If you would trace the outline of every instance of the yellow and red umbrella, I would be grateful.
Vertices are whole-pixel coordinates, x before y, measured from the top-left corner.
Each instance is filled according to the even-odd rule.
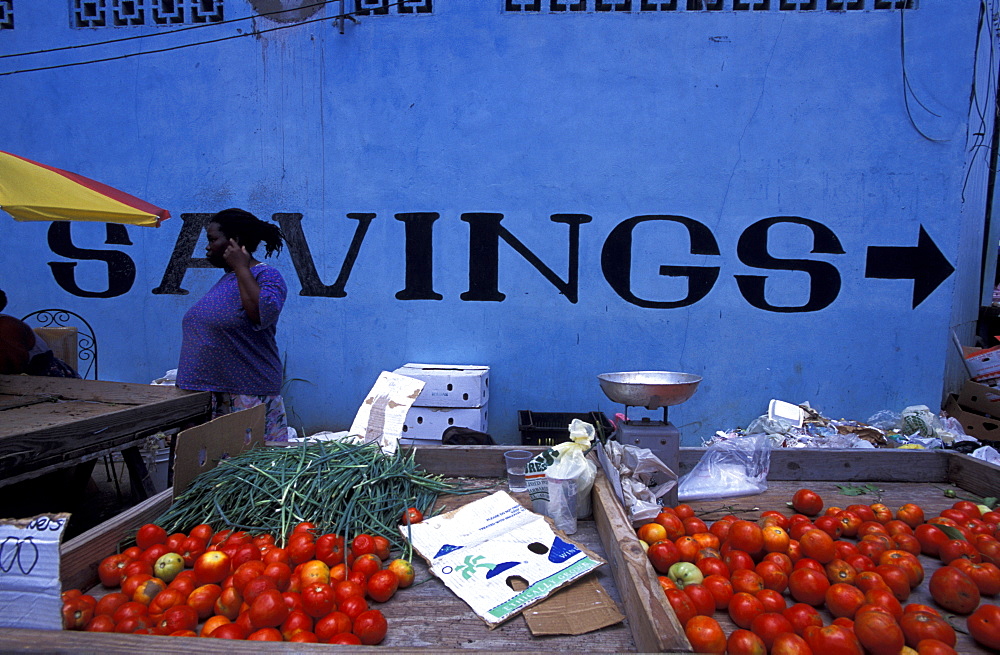
[[[159,227],[160,222],[170,217],[169,212],[117,189],[77,174],[49,166],[15,155],[0,151],[0,208],[19,221],[82,221],[105,222]]]

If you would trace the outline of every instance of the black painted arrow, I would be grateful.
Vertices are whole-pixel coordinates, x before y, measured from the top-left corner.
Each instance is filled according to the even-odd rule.
[[[868,246],[865,277],[881,279],[910,279],[914,280],[912,303],[912,308],[916,308],[944,281],[956,270],[945,257],[921,225],[919,229],[918,246]]]

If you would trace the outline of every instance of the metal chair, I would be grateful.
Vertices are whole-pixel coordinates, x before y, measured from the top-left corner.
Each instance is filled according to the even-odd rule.
[[[45,328],[76,328],[76,352],[72,354],[74,358],[64,358],[80,375],[84,379],[98,380],[98,349],[95,331],[88,321],[78,314],[69,310],[52,308],[34,311],[24,316],[21,320],[37,331],[41,331],[43,340]],[[118,498],[123,498],[118,472],[115,467],[115,463],[109,454],[103,457],[107,480],[113,481]]]
[[[69,310],[59,309],[43,309],[26,314],[21,320],[34,328],[48,328],[75,327],[77,331],[77,342],[76,363],[70,362],[83,379],[98,379],[98,352],[96,336],[93,328],[88,321],[78,314]]]

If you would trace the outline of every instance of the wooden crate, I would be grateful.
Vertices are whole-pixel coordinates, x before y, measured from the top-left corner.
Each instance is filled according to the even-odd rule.
[[[581,532],[574,536],[607,559],[604,584],[616,592],[627,617],[626,624],[575,637],[532,638],[519,617],[491,631],[436,579],[402,593],[400,597],[408,615],[390,617],[390,635],[405,635],[410,642],[379,647],[389,651],[452,650],[610,652],[690,652],[689,646],[659,586],[633,530],[606,480],[599,474],[594,491],[594,522],[581,522]],[[1000,468],[964,455],[941,451],[836,451],[795,449],[772,452],[768,491],[762,495],[692,504],[699,512],[717,511],[706,515],[707,522],[730,512],[753,519],[766,509],[790,510],[784,505],[796,488],[808,486],[821,493],[828,504],[873,503],[876,498],[839,496],[837,484],[873,483],[884,490],[883,500],[892,508],[909,501],[919,502],[928,512],[936,512],[955,502],[943,496],[941,488],[951,486],[981,496],[1000,496]],[[66,586],[77,586],[95,578],[96,565],[102,557],[114,551],[118,539],[128,531],[160,514],[171,502],[167,491],[63,545],[63,575]],[[0,650],[132,652],[150,647],[150,636],[116,635],[0,629]],[[452,477],[503,478],[502,453],[511,447],[442,446],[417,450],[417,462],[430,472]],[[280,652],[328,652],[328,647],[305,644],[242,644],[240,649]],[[211,644],[196,640],[169,639],[157,648],[198,652],[214,650]],[[704,449],[681,449],[681,471],[689,470],[700,458]],[[982,653],[967,635],[959,635],[959,652]],[[733,628],[724,613],[714,614],[729,631]],[[428,575],[422,563],[418,569],[418,578]],[[924,561],[929,577],[935,563]],[[925,601],[916,593],[913,602]]]
[[[943,488],[953,488],[983,497],[1000,497],[1000,468],[969,456],[947,451],[889,450],[780,449],[772,451],[768,480],[768,492],[734,499],[691,502],[692,507],[708,523],[730,513],[752,520],[757,519],[762,511],[778,510],[790,515],[793,511],[785,505],[796,489],[808,487],[821,494],[828,505],[870,504],[878,501],[875,497],[841,495],[839,485],[859,486],[867,483],[884,490],[880,500],[894,509],[908,501],[922,505],[929,518],[956,501],[943,495]],[[690,652],[690,647],[680,626],[659,589],[656,574],[643,551],[605,479],[595,485],[595,521],[606,524],[601,532],[618,586],[621,590],[635,641],[640,652]],[[934,606],[926,587],[926,581],[941,562],[920,556],[926,572],[925,582],[911,596],[910,601]],[[682,474],[690,470],[704,454],[705,449],[681,448],[679,467]],[[970,653],[987,652],[975,644],[968,635],[959,632],[957,650]],[[735,627],[724,612],[716,612],[714,616],[729,634]],[[612,547],[610,539],[618,539],[618,548]],[[964,630],[964,619],[957,622]],[[984,602],[997,602],[988,597]],[[826,623],[833,618],[826,614]]]

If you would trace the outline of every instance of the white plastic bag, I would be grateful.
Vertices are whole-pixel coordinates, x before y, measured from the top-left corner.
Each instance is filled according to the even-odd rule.
[[[569,426],[570,441],[558,444],[533,458],[526,468],[526,480],[534,511],[549,516],[548,506],[549,496],[547,477],[551,469],[553,477],[561,479],[574,479],[576,483],[577,505],[577,518],[585,518],[591,514],[590,494],[596,474],[596,464],[585,456],[593,441],[595,434],[595,426],[575,418]]]
[[[692,470],[681,478],[678,489],[678,496],[681,503],[691,500],[724,498],[758,494],[767,490],[767,476],[769,465],[771,442],[767,434],[755,434],[725,440],[710,446]]]

